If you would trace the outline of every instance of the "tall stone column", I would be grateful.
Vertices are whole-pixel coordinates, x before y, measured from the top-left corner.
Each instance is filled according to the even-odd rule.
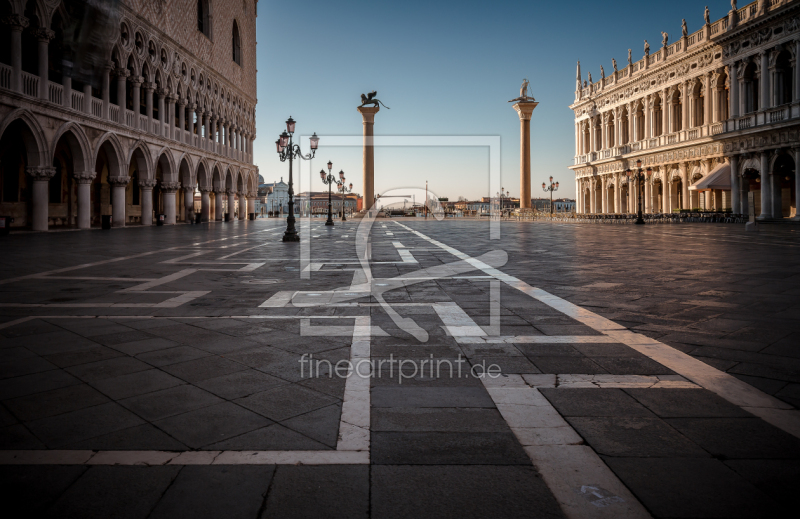
[[[379,110],[379,106],[369,107],[363,106],[357,108],[358,112],[362,115],[363,133],[362,172],[362,182],[363,188],[364,210],[371,210],[375,202],[374,195],[374,119]]]
[[[246,220],[248,212],[249,208],[247,202],[246,193],[243,191],[238,192],[239,208],[239,220]]]
[[[738,118],[740,113],[739,110],[740,106],[738,73],[737,71],[738,63],[734,62],[729,67],[729,81],[730,95],[728,111],[730,118]]]
[[[195,108],[196,115],[196,122],[195,126],[197,139],[197,144],[195,145],[202,148],[202,125],[203,125],[202,121],[204,112],[201,108],[197,107]]]
[[[158,122],[158,130],[156,133],[160,136],[164,136],[164,124],[167,119],[166,118],[165,101],[166,91],[162,89],[158,89],[156,93],[158,98],[158,113],[159,117]]]
[[[117,82],[117,103],[119,107],[118,123],[124,125],[126,121],[126,84],[129,71],[123,68],[118,68],[116,72]],[[91,99],[87,99],[84,95],[84,103],[90,103]]]
[[[670,175],[669,166],[664,168],[662,176],[663,187],[662,188],[663,193],[662,200],[662,213],[671,213],[670,198],[670,184],[669,177]]]
[[[184,203],[187,223],[193,222],[194,217],[194,189],[190,186],[184,186]]]
[[[538,102],[532,101],[520,101],[512,105],[512,106],[517,113],[520,121],[520,209],[531,209],[531,165],[530,124],[532,113],[538,104]]]
[[[738,173],[739,163],[739,156],[734,154],[730,158],[730,172],[731,194],[731,209],[733,214],[740,213],[740,177]]]
[[[622,213],[621,200],[621,179],[618,173],[615,177],[614,202],[614,213],[618,214]]]
[[[229,220],[234,220],[235,216],[235,190],[228,190],[227,192],[228,204],[227,211],[229,215]]]
[[[112,225],[119,227],[124,227],[126,223],[126,187],[131,178],[128,175],[123,177],[109,177],[108,182],[112,187]]]
[[[761,213],[759,218],[772,218],[771,210],[772,208],[771,197],[771,186],[769,170],[769,156],[768,152],[760,152],[760,178],[761,200]]]
[[[44,100],[48,100],[49,96],[49,80],[48,76],[49,62],[49,42],[55,35],[54,31],[41,27],[34,32],[34,36],[38,39],[38,64],[39,86],[38,97]]]
[[[214,221],[222,221],[223,217],[223,196],[222,196],[225,191],[222,189],[214,190]]]
[[[208,222],[210,219],[210,194],[211,188],[201,187],[199,189],[201,193],[201,222]]]
[[[247,198],[248,215],[251,214],[255,214],[256,203],[256,197],[257,193],[255,192],[250,192]]]
[[[647,95],[644,99],[644,121],[645,119],[644,128],[644,134],[642,137],[646,139],[650,138],[652,134],[651,131],[651,126],[652,114],[651,116],[652,99],[651,95]]]
[[[681,209],[690,209],[688,183],[688,164],[684,162],[679,164],[679,173],[681,180]]]
[[[140,95],[140,89],[143,82],[142,77],[135,77],[131,79],[132,87],[133,109],[134,114],[133,119],[133,127],[136,129],[140,129],[139,120],[141,110]]]
[[[62,99],[62,104],[65,108],[70,109],[72,108],[72,63],[66,60],[62,60],[62,92],[63,90]]]
[[[145,114],[147,118],[148,122],[147,133],[152,133],[153,125],[153,93],[155,89],[155,84],[151,82],[147,82],[142,85],[145,90]]]
[[[760,91],[760,100],[759,111],[767,111],[771,106],[770,83],[769,79],[770,75],[769,70],[769,50],[765,50],[761,52],[760,83],[759,87]]]
[[[650,179],[646,179],[644,186],[644,198],[643,211],[646,213],[652,213],[652,185]]]
[[[91,202],[90,198],[91,184],[96,175],[94,171],[75,172],[75,177],[77,185],[77,225],[79,229],[88,229],[91,225]]]
[[[26,171],[33,181],[32,192],[32,203],[33,207],[32,216],[32,229],[35,231],[48,231],[49,197],[49,181],[56,173],[55,167],[29,167]]]
[[[178,109],[178,118],[179,116],[178,127],[175,139],[179,142],[184,142],[185,138],[185,130],[186,102],[182,99],[177,99]]]
[[[180,182],[162,182],[162,195],[164,203],[165,224],[170,225],[175,225],[177,220],[176,209],[176,194],[180,187]]]
[[[141,224],[148,226],[153,224],[153,189],[157,183],[157,180],[146,179],[138,181],[141,189]],[[136,190],[136,185],[132,187]]]
[[[21,93],[22,91],[21,67],[22,57],[22,45],[21,36],[23,31],[29,24],[29,20],[24,16],[13,14],[5,16],[3,23],[10,26],[11,46],[11,65],[12,69],[11,76],[11,89],[16,92]]]

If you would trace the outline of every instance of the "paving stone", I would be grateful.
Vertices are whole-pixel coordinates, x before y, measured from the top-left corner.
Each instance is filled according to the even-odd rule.
[[[709,457],[708,453],[659,418],[642,416],[633,417],[623,416],[613,417],[566,417],[569,423],[598,454],[620,457],[692,457],[696,458]]]
[[[285,426],[304,435],[332,448],[336,448],[338,438],[341,415],[341,405],[336,404],[296,416],[280,423]]]
[[[529,465],[530,461],[512,433],[438,432],[371,432],[371,459],[373,464],[380,465]]]
[[[239,466],[187,466],[183,468],[165,493],[149,517],[153,519],[182,517],[203,518],[257,518],[275,470],[275,466]]]
[[[180,346],[173,348],[162,349],[147,352],[137,355],[136,358],[153,366],[160,367],[201,358],[211,355],[210,353],[194,348],[187,346]]]
[[[149,421],[153,421],[184,413],[223,402],[223,400],[206,391],[191,385],[181,385],[170,388],[121,400],[121,404],[135,413]]]
[[[167,349],[177,347],[179,343],[162,338],[152,337],[146,339],[123,343],[114,344],[112,349],[114,349],[131,356],[135,356],[141,353]]]
[[[8,400],[3,403],[20,421],[28,421],[64,413],[108,402],[108,398],[86,384],[80,384]]]
[[[194,384],[222,398],[229,400],[235,399],[247,396],[275,387],[288,384],[288,382],[273,376],[257,371],[250,369],[243,370],[217,377],[211,378],[193,382]]]
[[[0,362],[0,378],[8,378],[21,376],[56,369],[55,365],[42,358],[37,356]]]
[[[247,370],[247,366],[215,355],[189,361],[163,366],[161,369],[181,379],[191,382],[196,382],[225,375],[239,371]]]
[[[8,513],[14,514],[13,510],[20,512],[24,510],[27,517],[41,517],[46,509],[88,469],[83,466],[45,466],[5,465],[0,467],[0,495]]]
[[[317,518],[328,516],[333,512],[336,516],[356,519],[369,517],[369,466],[324,465],[320,466],[291,466],[283,465],[276,468],[269,494],[266,500],[266,507],[262,515],[263,519],[282,519],[290,517],[294,519]]]
[[[494,403],[485,390],[481,387],[406,387],[383,386],[373,388],[371,394],[372,408],[391,407],[482,407],[494,408]]]
[[[112,346],[118,344],[134,342],[154,338],[151,334],[138,330],[127,330],[127,331],[101,335],[93,335],[89,336],[90,339],[98,343],[108,346]]]
[[[336,402],[335,398],[329,396],[298,385],[292,384],[263,391],[235,401],[239,404],[272,420],[280,421],[324,407]]]
[[[544,395],[562,416],[585,416],[590,417],[637,416],[652,417],[653,415],[648,409],[620,389],[610,388],[543,388],[538,391]]]
[[[553,374],[605,374],[609,372],[590,359],[585,357],[577,357],[559,356],[555,357],[540,356],[529,358],[540,371],[540,373]]]
[[[510,374],[529,373],[533,374],[540,373],[539,369],[529,360],[525,357],[521,356],[496,356],[492,357],[476,356],[469,360],[474,369],[474,373],[482,374],[485,373],[497,373]]]
[[[689,458],[622,458],[604,457],[603,459],[620,479],[629,487],[640,501],[657,517],[729,517],[734,518],[779,517],[779,510],[773,501],[718,460]]]
[[[96,388],[104,394],[116,400],[153,392],[184,384],[183,381],[154,368],[149,370],[141,371],[111,378],[102,379],[93,384]]]
[[[72,385],[81,384],[80,380],[66,372],[61,370],[53,370],[4,380],[0,380],[0,400],[4,400],[16,397],[38,393]]]
[[[154,422],[156,426],[186,445],[194,449],[202,448],[229,438],[243,434],[268,425],[273,422],[228,401],[218,404],[191,411]]]
[[[741,460],[728,460],[723,462],[751,484],[775,500],[784,511],[784,516],[789,517],[796,511],[796,494],[795,489],[800,482],[800,464],[795,460],[749,460],[743,459]]]
[[[136,359],[125,356],[112,359],[75,366],[73,366],[65,370],[86,382],[95,383],[101,380],[114,377],[145,370],[150,369],[149,365]]]
[[[498,411],[494,409],[472,408],[414,408],[391,407],[373,409],[371,413],[371,430],[378,432],[390,431],[399,432],[417,431],[422,432],[508,432],[509,428]]]
[[[377,465],[371,468],[372,489],[371,494],[372,516],[387,519],[418,517],[452,517],[457,510],[457,517],[465,519],[502,518],[538,517],[543,518],[559,518],[563,516],[557,502],[533,467],[515,466],[408,466]]]
[[[51,517],[90,519],[106,519],[111,517],[123,519],[137,519],[147,517],[182,467],[170,466],[148,467],[122,466],[95,466],[87,470],[53,505],[46,514]]]
[[[274,424],[236,436],[208,446],[209,450],[259,450],[272,451],[297,450],[301,451],[310,450],[331,450],[332,448],[280,424]]]
[[[644,389],[633,388],[623,390],[636,399],[654,413],[663,418],[688,417],[753,417],[749,413],[707,390],[701,389],[678,388],[674,389]]]
[[[110,402],[95,406],[28,422],[27,427],[50,448],[56,448],[130,427],[141,424],[143,420],[114,402]]]
[[[746,459],[767,459],[771,458],[794,459],[800,458],[800,440],[758,418],[666,418],[666,422],[716,457],[723,459],[741,458]]]

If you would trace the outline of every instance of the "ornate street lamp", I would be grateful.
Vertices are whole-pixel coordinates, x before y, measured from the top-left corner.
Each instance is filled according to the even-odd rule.
[[[294,205],[293,194],[293,172],[292,163],[294,158],[300,158],[305,160],[309,160],[313,158],[318,147],[319,139],[315,132],[310,139],[311,154],[303,155],[299,146],[293,143],[293,135],[296,123],[291,117],[286,122],[287,130],[280,134],[276,146],[279,157],[282,162],[289,160],[288,207],[287,228],[283,236],[283,242],[299,242],[300,238],[295,228]]]
[[[559,182],[553,182],[553,178],[551,175],[549,178],[550,183],[549,187],[546,183],[542,183],[543,191],[550,193],[550,214],[552,218],[553,212],[553,192],[558,190],[559,186]]]
[[[636,161],[636,172],[629,169],[626,170],[626,174],[630,182],[636,180],[638,184],[638,189],[639,193],[638,200],[638,215],[635,224],[645,224],[643,217],[642,205],[643,193],[643,186],[645,178],[645,172],[648,179],[652,174],[652,168],[648,167],[645,171],[641,167],[641,161],[640,159]]]
[[[342,206],[342,221],[346,221],[345,208],[345,194],[352,192],[353,186],[352,182],[349,185],[349,187],[344,184],[345,181],[344,172],[340,171],[339,175],[340,175],[341,182],[337,184],[339,188],[336,190],[340,193]]]
[[[329,187],[328,208],[328,218],[325,224],[327,226],[333,226],[334,224],[332,217],[332,205],[331,196],[333,183],[337,185],[337,191],[339,191],[345,180],[344,172],[340,170],[339,174],[340,180],[337,180],[335,176],[332,173],[332,163],[330,160],[327,164],[328,168],[328,174],[323,170],[320,171],[320,176],[323,183]]]

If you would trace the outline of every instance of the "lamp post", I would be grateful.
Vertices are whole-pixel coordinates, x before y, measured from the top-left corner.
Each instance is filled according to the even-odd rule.
[[[344,172],[340,169],[339,176],[340,180],[337,180],[335,176],[332,173],[332,161],[327,162],[328,171],[327,175],[324,170],[319,171],[322,182],[329,187],[328,208],[328,217],[325,226],[333,226],[334,224],[332,217],[332,203],[331,199],[332,193],[332,188],[333,184],[337,184],[337,192],[343,184],[345,179]]]
[[[550,214],[552,218],[553,212],[553,192],[558,190],[559,186],[559,182],[553,182],[553,178],[551,175],[549,178],[550,184],[549,186],[545,183],[542,184],[543,190],[550,193]]]
[[[652,168],[649,167],[644,171],[641,167],[641,160],[636,160],[636,172],[629,169],[626,170],[626,174],[630,181],[636,180],[638,184],[638,212],[635,224],[645,224],[643,217],[642,205],[643,193],[643,185],[645,178],[645,171],[648,179],[652,174]]]
[[[345,210],[345,194],[350,193],[354,185],[351,182],[348,187],[344,183],[345,179],[344,174],[341,170],[340,173],[341,182],[337,184],[338,186],[337,191],[341,194],[342,212],[342,221],[346,221]]]
[[[501,217],[504,207],[504,198],[510,198],[510,191],[506,190],[502,187],[499,193],[496,193],[496,195],[499,200],[499,206]]]
[[[282,163],[288,159],[289,163],[288,206],[287,228],[282,239],[285,242],[299,242],[300,238],[295,228],[294,205],[293,197],[294,193],[293,188],[293,176],[292,165],[294,158],[300,158],[305,160],[309,160],[313,158],[318,147],[319,139],[315,132],[310,139],[311,154],[303,155],[299,145],[293,143],[293,136],[296,122],[290,117],[286,122],[287,129],[281,134],[276,142],[277,152]]]

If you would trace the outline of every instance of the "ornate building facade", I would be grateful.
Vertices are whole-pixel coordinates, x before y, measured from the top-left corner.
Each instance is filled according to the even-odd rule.
[[[665,32],[661,48],[651,54],[646,41],[644,57],[633,63],[629,55],[627,67],[618,70],[615,60],[609,76],[602,72],[599,81],[582,81],[579,62],[574,103],[569,107],[575,112],[575,159],[571,169],[576,173],[577,209],[579,213],[633,213],[637,211],[639,187],[625,173],[636,168],[637,159],[648,173],[643,187],[643,211],[650,213],[664,213],[684,209],[728,210],[740,214],[749,214],[748,195],[752,192],[756,215],[762,219],[796,218],[800,182],[795,167],[800,160],[800,68],[797,61],[800,50],[800,0],[760,0],[738,9],[734,0],[731,12],[713,23],[706,12],[704,27],[689,35],[684,21],[682,37],[670,44]]]
[[[56,226],[87,228],[100,224],[103,216],[110,216],[114,226],[152,223],[154,214],[164,214],[167,225],[194,217],[194,191],[200,191],[202,220],[222,220],[224,211],[243,219],[252,212],[257,186],[257,169],[253,164],[256,93],[256,0],[12,0],[0,3],[0,20],[4,25],[0,50],[0,215],[14,217],[14,226],[43,230]]]

